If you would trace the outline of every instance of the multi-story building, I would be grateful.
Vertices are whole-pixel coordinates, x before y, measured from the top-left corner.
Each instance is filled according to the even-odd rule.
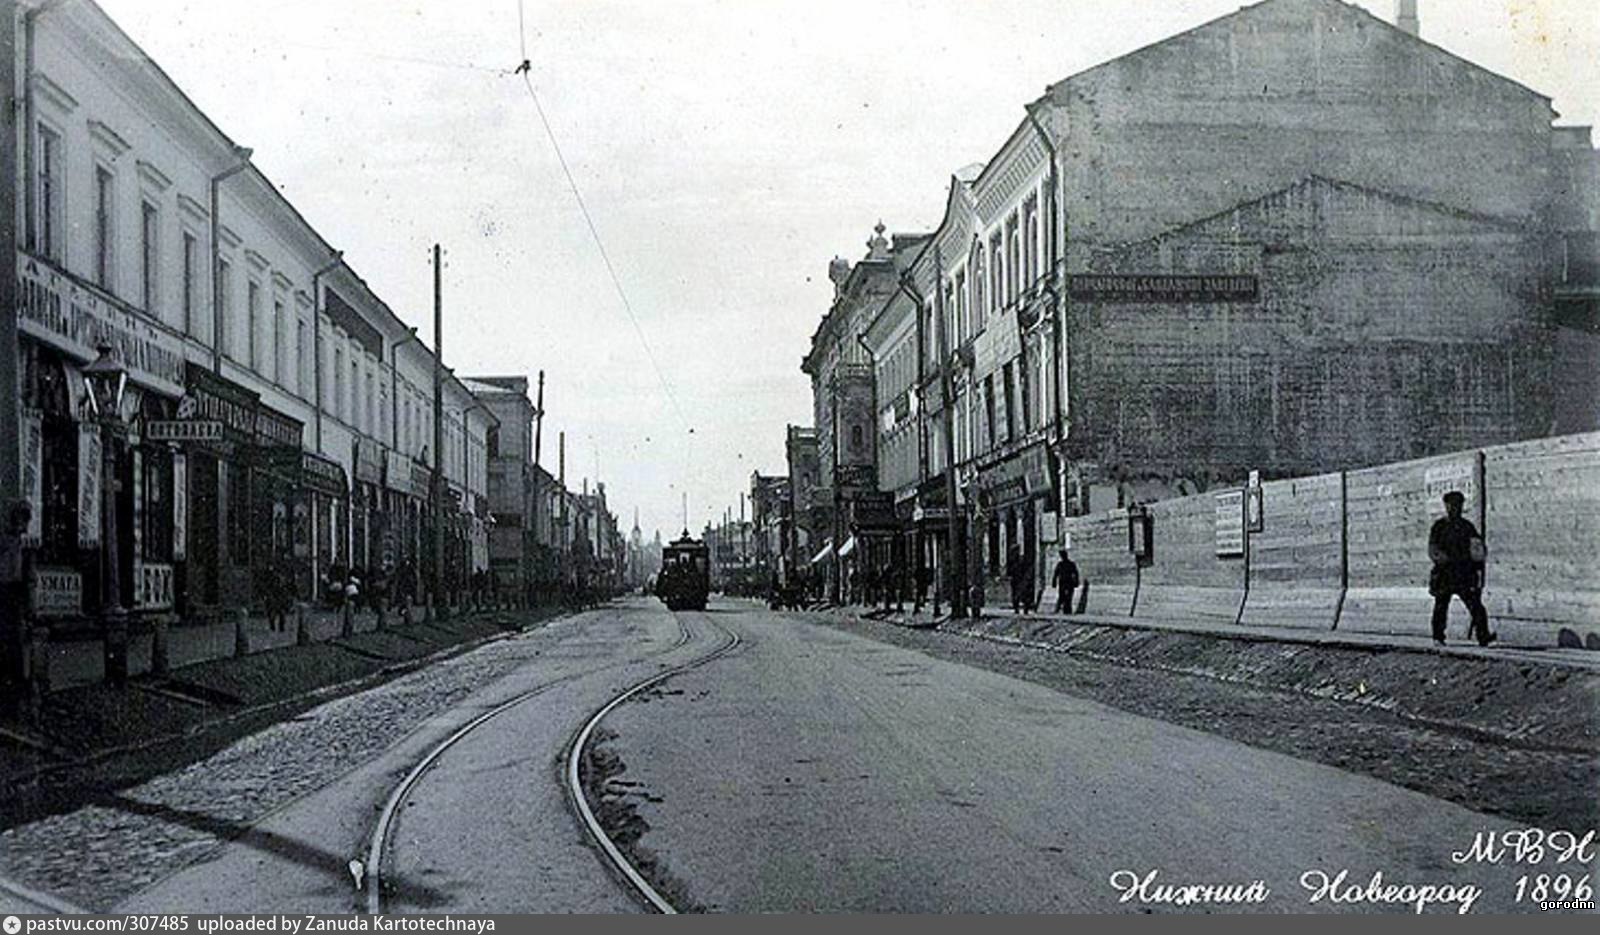
[[[955,174],[941,224],[896,291],[875,311],[864,338],[876,358],[878,486],[935,519],[949,499],[942,472],[948,451],[955,466],[957,524],[969,546],[968,573],[996,583],[1014,546],[1041,576],[1061,517],[1241,481],[1254,469],[1269,477],[1353,467],[1597,425],[1596,227],[1600,227],[1600,167],[1586,127],[1554,127],[1548,98],[1419,40],[1414,1],[1395,27],[1342,0],[1267,0],[1052,85],[987,163]],[[917,407],[921,439],[900,418]],[[1558,392],[1584,403],[1555,406]]]
[[[767,572],[777,572],[783,564],[784,552],[788,524],[792,523],[789,477],[781,475],[767,476],[752,472],[749,497],[751,512],[751,535],[750,550],[752,560],[757,567]]]
[[[490,430],[487,439],[489,507],[493,521],[489,534],[489,566],[499,589],[506,594],[528,595],[532,586],[536,553],[536,476],[534,472],[535,422],[541,417],[529,395],[529,380],[523,376],[467,378],[464,382],[487,411],[498,421],[498,427]]]
[[[867,255],[854,265],[836,257],[828,270],[835,287],[834,301],[812,337],[810,349],[800,367],[811,379],[820,468],[818,486],[825,492],[812,510],[812,530],[822,530],[831,543],[830,592],[837,598],[843,561],[876,565],[883,557],[856,555],[856,550],[874,551],[895,532],[891,506],[878,490],[876,471],[877,448],[873,362],[860,337],[885,300],[898,288],[898,277],[905,259],[916,254],[924,238],[897,234],[891,243],[881,222],[867,244]]]
[[[98,613],[111,602],[145,613],[203,614],[261,606],[271,592],[314,601],[329,575],[420,561],[433,522],[445,522],[468,551],[482,536],[486,418],[471,418],[472,397],[454,377],[444,378],[445,448],[439,461],[449,510],[431,510],[434,357],[248,158],[97,5],[86,2],[25,8],[17,25],[19,175],[17,207],[21,397],[19,403],[25,497],[34,505],[35,610],[60,622]],[[103,345],[128,375],[121,434],[106,437],[88,418],[82,373]],[[118,555],[119,593],[102,595],[100,555]]]
[[[825,525],[819,521],[826,515],[821,511],[825,502],[831,501],[831,493],[820,486],[820,456],[817,436],[814,428],[788,425],[786,429],[785,446],[789,494],[789,513],[792,518],[782,549],[792,568],[803,567],[810,562],[826,537]]]

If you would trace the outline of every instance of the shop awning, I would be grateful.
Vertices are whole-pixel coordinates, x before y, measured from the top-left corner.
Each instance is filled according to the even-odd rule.
[[[838,554],[840,558],[848,557],[854,550],[857,544],[856,536],[852,535],[839,550]]]
[[[811,559],[810,564],[814,565],[831,558],[833,551],[833,545],[831,540]]]

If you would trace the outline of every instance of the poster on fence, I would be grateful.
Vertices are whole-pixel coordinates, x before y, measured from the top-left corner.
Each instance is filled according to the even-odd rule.
[[[23,416],[21,427],[22,458],[21,463],[21,495],[31,508],[31,517],[24,535],[24,546],[37,547],[42,541],[43,494],[42,473],[42,413],[32,410]]]

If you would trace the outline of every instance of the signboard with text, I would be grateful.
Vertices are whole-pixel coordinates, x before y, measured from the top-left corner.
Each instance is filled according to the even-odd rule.
[[[1215,494],[1215,554],[1219,557],[1240,557],[1244,555],[1245,520],[1244,509],[1244,491],[1240,489]]]
[[[31,585],[32,607],[33,613],[39,617],[73,616],[81,613],[83,587],[81,574],[70,568],[39,566],[33,569]]]
[[[223,438],[223,425],[220,421],[208,420],[185,421],[177,420],[153,420],[145,423],[143,436],[146,441],[157,442],[221,442]]]
[[[173,567],[169,564],[134,562],[134,607],[143,610],[171,610],[174,603],[174,578]]]
[[[1171,303],[1254,302],[1259,298],[1259,279],[1253,275],[1153,275],[1131,274],[1077,274],[1069,277],[1069,293],[1072,300],[1092,302]]]

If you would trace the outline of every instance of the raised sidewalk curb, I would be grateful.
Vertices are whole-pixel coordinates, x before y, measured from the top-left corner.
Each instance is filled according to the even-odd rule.
[[[884,622],[907,628],[936,629],[954,636],[1081,658],[1093,662],[1202,678],[1256,689],[1352,703],[1373,708],[1421,726],[1527,748],[1591,754],[1600,750],[1600,655],[1588,651],[1481,648],[1474,646],[1434,646],[1431,640],[1245,629],[1178,621],[1164,622],[1088,616],[999,614],[961,621],[903,614],[885,619],[883,612],[852,606],[821,611],[835,619]]]

